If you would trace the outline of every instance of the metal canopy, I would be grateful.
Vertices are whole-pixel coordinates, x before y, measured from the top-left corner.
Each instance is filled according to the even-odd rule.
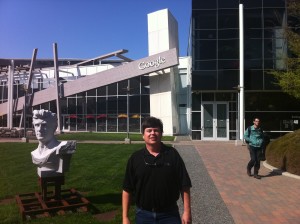
[[[129,52],[127,51],[129,50],[122,49],[111,53],[110,53],[100,56],[99,56],[95,58],[89,59],[85,61],[75,64],[74,66],[78,66],[83,65],[89,62],[97,60],[102,60],[110,57],[114,57],[115,56],[120,58],[126,61],[134,61],[126,57],[121,55],[122,54]]]

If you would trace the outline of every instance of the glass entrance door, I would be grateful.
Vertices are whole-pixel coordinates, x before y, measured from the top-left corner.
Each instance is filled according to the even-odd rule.
[[[62,115],[63,125],[63,131],[70,131],[70,116]]]
[[[229,139],[228,116],[228,104],[225,102],[208,102],[202,104],[202,125],[203,123],[202,130],[202,139],[205,140],[227,140]]]

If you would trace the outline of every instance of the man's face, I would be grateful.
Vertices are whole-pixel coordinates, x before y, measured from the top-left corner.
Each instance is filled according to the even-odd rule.
[[[258,127],[260,124],[260,120],[258,119],[256,119],[253,121],[254,125],[254,126]]]
[[[33,124],[35,129],[35,132],[37,139],[38,140],[44,143],[50,142],[54,135],[54,131],[53,125],[52,125],[46,120],[36,119]]]
[[[143,134],[143,138],[146,144],[151,145],[156,144],[161,142],[162,134],[162,133],[160,129],[161,128],[150,127],[145,129]]]

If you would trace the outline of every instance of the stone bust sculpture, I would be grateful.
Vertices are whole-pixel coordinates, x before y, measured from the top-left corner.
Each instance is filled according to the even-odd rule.
[[[56,114],[50,111],[41,109],[43,110],[33,110],[33,124],[35,131],[36,137],[39,142],[38,148],[31,152],[32,162],[38,166],[37,170],[39,177],[59,176],[63,175],[65,171],[68,171],[72,154],[76,151],[76,141],[64,141],[60,142],[55,138],[54,134],[57,127],[57,118]]]

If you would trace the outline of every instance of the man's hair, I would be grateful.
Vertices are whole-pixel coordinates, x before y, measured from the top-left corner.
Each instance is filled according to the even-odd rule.
[[[253,120],[254,122],[256,119],[260,120],[260,118],[256,117],[254,117]]]
[[[152,127],[153,128],[160,128],[161,132],[163,132],[163,124],[161,120],[155,117],[148,117],[143,121],[142,126],[142,133],[144,133],[145,129],[148,128]]]
[[[32,123],[35,124],[35,121],[38,120],[47,120],[49,124],[53,126],[54,127],[54,131],[57,127],[57,115],[55,113],[51,113],[53,112],[46,110],[43,109],[39,110],[34,110],[33,112]]]

